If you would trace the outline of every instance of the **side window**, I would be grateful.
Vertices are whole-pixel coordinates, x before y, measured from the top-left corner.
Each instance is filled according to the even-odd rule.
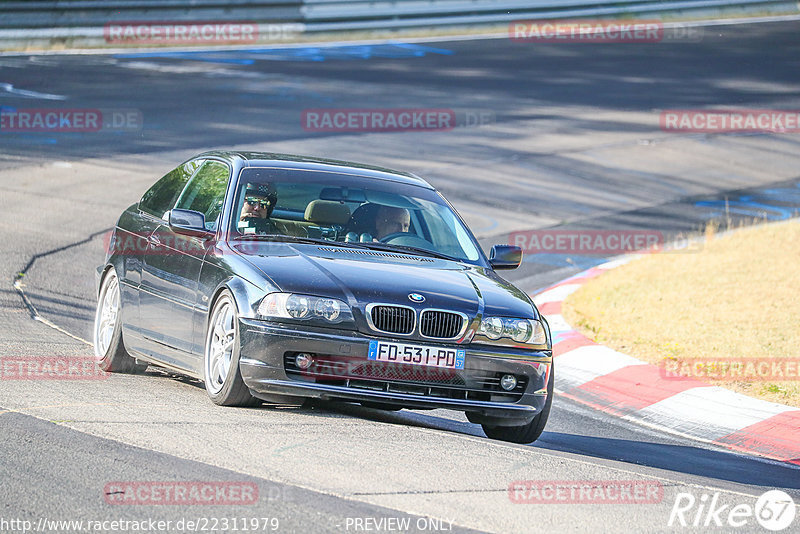
[[[183,190],[175,206],[177,208],[197,211],[204,214],[206,223],[206,228],[210,230],[216,230],[217,224],[222,208],[230,171],[227,165],[216,161],[206,161]]]
[[[175,203],[189,179],[197,168],[202,164],[203,160],[193,160],[181,165],[163,177],[145,193],[139,203],[139,208],[143,211],[161,219],[166,212],[173,208]]]

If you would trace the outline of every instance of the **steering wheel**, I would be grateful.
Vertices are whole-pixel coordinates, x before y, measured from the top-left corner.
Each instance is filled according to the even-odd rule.
[[[396,232],[385,236],[378,241],[389,244],[404,245],[413,247],[433,250],[433,244],[427,240],[414,233],[406,232]]]

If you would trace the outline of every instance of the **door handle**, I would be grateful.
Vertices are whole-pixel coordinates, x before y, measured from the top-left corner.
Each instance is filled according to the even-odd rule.
[[[159,245],[162,243],[161,242],[157,235],[154,233],[149,236],[148,240],[150,244],[155,245]]]

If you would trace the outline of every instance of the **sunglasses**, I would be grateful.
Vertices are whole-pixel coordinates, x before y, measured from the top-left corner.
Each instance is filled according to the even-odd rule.
[[[253,197],[250,197],[245,199],[245,200],[250,206],[254,207],[258,205],[262,208],[266,208],[270,205],[270,201]]]

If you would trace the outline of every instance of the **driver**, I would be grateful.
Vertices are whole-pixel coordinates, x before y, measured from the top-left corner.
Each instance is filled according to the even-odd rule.
[[[375,221],[376,239],[379,240],[391,234],[398,233],[408,233],[410,226],[410,214],[407,209],[381,205],[376,214]]]
[[[270,219],[272,213],[277,202],[277,192],[274,186],[269,183],[249,183],[245,191],[245,200],[240,215],[240,219],[238,227],[244,233],[253,233],[245,230],[252,227],[259,234],[285,233],[280,225]]]

